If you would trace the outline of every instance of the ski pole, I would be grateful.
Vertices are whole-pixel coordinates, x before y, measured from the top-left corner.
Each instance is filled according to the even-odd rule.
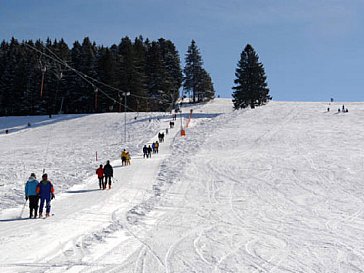
[[[25,208],[25,206],[27,202],[27,200],[25,200],[24,204],[21,211],[19,218],[22,218],[23,213]]]

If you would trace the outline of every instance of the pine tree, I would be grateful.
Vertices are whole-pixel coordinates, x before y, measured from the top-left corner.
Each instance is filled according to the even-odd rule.
[[[17,110],[15,106],[16,106],[16,95],[15,97],[16,81],[15,83],[17,65],[18,59],[17,59],[19,47],[18,41],[14,38],[12,38],[10,43],[6,51],[6,55],[4,57],[5,65],[3,73],[0,78],[0,87],[2,91],[2,102],[1,108],[2,114],[7,115],[15,115]]]
[[[193,102],[200,102],[209,100],[214,98],[215,94],[211,78],[207,71],[203,67],[203,62],[198,47],[193,39],[188,49],[185,60],[186,64],[184,70],[183,87],[185,95],[189,95]]]
[[[233,88],[234,91],[232,95],[233,97],[234,109],[246,108],[250,105],[251,108],[255,108],[255,106],[259,106],[264,104],[272,98],[269,95],[269,90],[267,86],[265,73],[263,65],[259,62],[259,58],[255,51],[251,45],[247,44],[241,55],[240,61],[238,63],[235,74],[236,78],[233,82],[236,84]]]
[[[55,88],[52,101],[52,113],[55,114],[61,111],[61,108],[66,95],[67,89],[67,82],[70,76],[71,72],[68,67],[64,66],[59,63],[55,63],[53,67],[54,70],[52,71],[54,84],[53,85]],[[55,42],[53,46],[53,51],[59,59],[69,64],[71,61],[70,49],[62,38],[59,42]]]
[[[175,104],[179,96],[179,90],[181,86],[182,82],[182,72],[179,55],[174,45],[171,41],[160,38],[158,42],[160,46],[162,56],[165,67],[166,75],[165,73],[166,78],[164,80],[166,84],[162,100],[164,102],[166,110],[168,109],[170,111],[175,108]]]
[[[101,47],[97,53],[97,78],[99,81],[116,88],[114,80],[115,78],[115,59],[112,52],[109,48]],[[95,100],[95,108],[97,112],[104,112],[109,111],[110,99],[106,97],[100,92],[96,89]],[[112,97],[117,97],[118,92],[113,89],[109,89],[107,93]]]
[[[132,95],[130,99],[131,107],[137,111],[140,111],[147,108],[148,102],[146,98],[148,97],[147,81],[146,70],[146,53],[147,49],[144,43],[142,35],[135,39],[133,46],[133,63],[134,71],[132,79],[132,88],[131,93]]]
[[[188,48],[185,58],[185,63],[183,83],[183,88],[186,95],[187,93],[194,103],[196,102],[197,96],[197,86],[200,78],[203,62],[198,48],[194,40],[192,40],[191,44]]]
[[[202,68],[200,72],[199,79],[198,83],[196,87],[197,93],[197,97],[199,102],[206,101],[208,101],[214,98],[215,96],[215,91],[213,85],[212,80],[210,76],[206,70]]]
[[[150,45],[147,52],[146,65],[146,74],[148,78],[148,89],[149,95],[151,99],[149,106],[153,111],[165,111],[167,106],[164,101],[163,94],[166,94],[169,87],[169,83],[167,80],[167,73],[160,45],[158,42],[153,41]]]

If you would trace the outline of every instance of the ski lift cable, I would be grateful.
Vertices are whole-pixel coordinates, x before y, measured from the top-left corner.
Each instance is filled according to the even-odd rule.
[[[105,83],[98,80],[85,74],[82,74],[86,77],[93,81],[111,89],[115,91],[121,92],[125,92],[117,88]],[[66,62],[59,57],[50,49],[46,47],[47,50],[55,57],[60,61],[63,62],[67,66],[69,66]],[[137,95],[131,93],[130,96],[143,99],[150,99],[152,98],[148,97]],[[82,73],[81,71],[80,73]]]
[[[68,64],[53,57],[45,53],[43,53],[39,50],[38,49],[31,46],[27,44],[26,45],[39,53],[40,53],[49,58],[65,66],[74,72],[84,80],[91,85],[94,86],[94,84],[84,76],[84,74],[75,69]],[[103,94],[108,98],[113,101],[114,101],[119,104],[121,104],[118,102],[108,94],[105,92],[100,88],[99,87],[99,91]]]
[[[49,48],[45,46],[42,44],[43,47],[51,53],[54,57],[55,58],[65,66],[67,67],[76,73],[86,81],[90,84],[94,86],[95,85],[86,79],[87,78],[93,81],[111,89],[119,92],[123,92],[123,91],[119,89],[107,84],[102,82],[83,73],[73,68],[66,62],[62,59],[55,53]],[[133,94],[130,94],[130,96],[137,98],[148,100],[160,100],[160,98],[146,97]],[[103,91],[102,89],[101,92],[102,93],[108,97],[109,99],[114,100],[104,92]],[[134,112],[140,112],[135,110],[130,108],[131,107],[125,107],[128,109],[133,111]]]
[[[98,80],[83,73],[79,71],[77,72],[81,73],[84,76],[95,82],[100,84],[111,89],[115,91],[121,92],[125,92],[124,91],[105,83]],[[66,66],[75,71],[76,71],[74,68],[70,67],[70,65],[60,58],[57,54],[53,52],[50,48],[46,47],[42,44],[42,46],[52,54],[58,61],[63,63]],[[131,93],[130,96],[143,99],[150,100],[150,99],[154,100],[158,100],[158,98],[154,98],[137,95]]]
[[[42,72],[43,76],[45,72],[41,59],[43,55],[57,62],[62,65],[66,66],[67,67],[73,71],[91,85],[110,99],[115,103],[122,105],[121,103],[114,99],[106,93],[100,88],[98,88],[90,81],[82,75],[82,73],[73,68],[63,61],[59,60],[58,56],[54,57],[51,56],[27,44],[26,45],[34,50],[35,50],[41,54],[40,59],[39,61],[41,65]],[[46,168],[45,170],[45,165],[47,164],[50,145],[54,127],[53,125],[50,129],[49,135],[47,139],[47,142],[45,152],[44,160],[42,165],[43,167],[42,172],[44,175]],[[132,108],[125,105],[123,106],[133,112],[139,112],[132,109]]]
[[[25,45],[44,56],[45,56],[66,67],[73,71],[75,73],[88,83],[93,86],[95,86],[95,84],[88,79],[90,79],[103,85],[119,92],[124,92],[121,90],[116,88],[99,81],[85,74],[70,66],[68,63],[61,59],[53,52],[42,44],[42,46],[48,50],[53,56],[43,52],[36,48],[30,45],[25,43]],[[100,92],[101,93],[111,100],[120,105],[123,105],[108,94],[100,88],[98,88]],[[138,98],[149,100],[160,100],[157,98],[149,97],[145,97],[132,94],[129,94],[132,96]],[[126,108],[134,112],[139,112],[127,106]]]

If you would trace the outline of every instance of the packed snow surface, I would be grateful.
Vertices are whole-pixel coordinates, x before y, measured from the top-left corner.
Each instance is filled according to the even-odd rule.
[[[171,117],[160,113],[139,115],[136,119],[134,114],[127,114],[127,136],[125,140],[124,114],[109,114],[44,117],[0,118],[0,157],[2,161],[0,176],[0,272],[187,272],[364,272],[364,184],[363,180],[364,154],[364,103],[345,103],[349,113],[327,112],[328,103],[272,102],[260,108],[234,111],[230,100],[219,99],[207,104],[194,106],[192,117],[184,137],[180,137],[180,126],[186,124],[191,107],[183,108],[183,114],[177,117],[175,128],[169,130],[158,154],[153,154],[151,159],[142,159],[141,147],[156,140],[156,135],[168,127]],[[56,199],[52,201],[53,216],[47,219],[27,219],[28,209],[23,209],[24,200],[23,191],[24,184],[31,171],[41,176],[44,168],[56,188]],[[103,164],[107,159],[111,160],[115,173],[111,190],[99,190],[94,172],[98,164]],[[122,167],[119,156],[123,147],[131,151],[132,166]],[[342,104],[330,104],[331,109],[338,109]]]

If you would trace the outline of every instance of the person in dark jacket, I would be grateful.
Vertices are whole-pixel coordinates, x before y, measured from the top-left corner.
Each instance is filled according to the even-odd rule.
[[[148,149],[146,145],[144,145],[143,150],[143,158],[147,157],[148,159]]]
[[[40,199],[39,213],[39,217],[42,217],[43,213],[44,202],[45,204],[46,202],[46,217],[49,217],[50,215],[51,204],[51,200],[55,198],[53,185],[52,184],[48,179],[48,177],[46,173],[42,175],[42,179],[38,185],[37,190],[37,194],[39,195]]]
[[[28,200],[29,198],[29,205],[30,213],[29,218],[32,218],[33,216],[33,209],[34,211],[34,218],[36,218],[38,209],[39,198],[37,194],[37,188],[39,183],[37,179],[36,181],[36,175],[33,173],[32,172],[25,186],[25,199]]]
[[[104,181],[104,171],[102,163],[96,171],[97,177],[98,175],[99,184],[99,188],[102,189],[104,184],[103,179]]]
[[[108,181],[109,184],[109,190],[111,187],[111,177],[113,177],[113,168],[110,164],[110,162],[108,159],[107,162],[104,167],[104,173],[105,179],[103,189],[105,189]]]
[[[152,150],[152,148],[149,144],[147,150],[148,148],[148,156],[147,157],[151,158]]]

